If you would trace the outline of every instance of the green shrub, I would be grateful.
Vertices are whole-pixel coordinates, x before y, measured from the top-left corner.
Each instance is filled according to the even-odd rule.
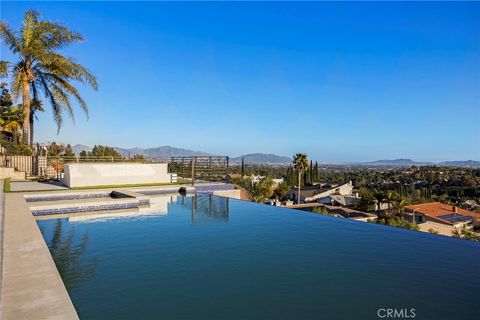
[[[32,150],[29,146],[25,144],[21,144],[3,140],[1,141],[0,142],[1,146],[5,149],[5,154],[8,155],[24,155],[29,156],[27,155],[32,155]]]
[[[418,225],[414,222],[410,222],[399,216],[395,216],[391,218],[379,218],[375,220],[375,223],[380,224],[401,228],[418,231],[419,229]]]

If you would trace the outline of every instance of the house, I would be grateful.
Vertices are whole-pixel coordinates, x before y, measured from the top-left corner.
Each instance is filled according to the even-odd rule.
[[[255,175],[251,174],[253,175],[247,177],[253,182],[251,183],[257,183],[261,181],[261,180],[265,178],[265,176]],[[274,178],[276,179],[271,179],[272,183],[274,187],[279,186],[277,185],[284,182],[284,178]]]
[[[428,203],[405,206],[405,215],[415,221],[416,223],[431,222],[437,223],[449,226],[461,227],[465,225],[470,225],[477,226],[480,222],[480,213],[477,213],[460,208],[451,205],[438,202]]]
[[[349,219],[366,222],[370,219],[372,219],[376,218],[376,215],[369,213],[351,209],[342,207],[325,205],[324,207],[326,208],[329,214],[335,214],[343,217]]]
[[[304,202],[306,198],[310,198],[311,197],[329,190],[331,186],[327,186],[319,184],[313,184],[315,185],[307,186],[303,186],[300,191],[300,196],[301,202]],[[295,186],[290,189],[287,195],[290,199],[295,201],[297,200],[298,188]]]
[[[333,186],[317,194],[305,198],[305,202],[316,202],[320,199],[325,198],[331,195],[352,195],[353,190],[353,186],[351,181],[350,182],[339,185]]]
[[[345,195],[333,194],[323,198],[317,199],[317,202],[320,203],[334,206],[351,207],[355,206],[359,204],[361,199],[356,195]]]
[[[300,195],[300,202],[316,202],[320,199],[326,198],[331,195],[352,195],[353,190],[353,186],[351,181],[344,184],[331,186],[326,184],[322,185],[318,184],[311,186],[306,186],[301,188]],[[293,200],[296,200],[297,198],[298,189],[294,187],[289,193],[289,197]]]

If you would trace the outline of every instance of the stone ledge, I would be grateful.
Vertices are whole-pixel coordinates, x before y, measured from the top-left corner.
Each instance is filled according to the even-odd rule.
[[[66,320],[79,318],[72,303],[41,233],[22,195],[18,194],[6,194],[5,199],[2,286],[1,293],[2,307],[0,311],[0,318],[8,320],[25,319],[59,319]]]

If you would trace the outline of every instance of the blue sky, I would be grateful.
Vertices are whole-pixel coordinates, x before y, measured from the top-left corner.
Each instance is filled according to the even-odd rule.
[[[89,120],[78,110],[75,125],[67,119],[58,137],[50,111],[40,115],[36,129],[38,140],[88,144],[105,144],[125,147],[170,145],[221,154],[236,155],[257,152],[291,155],[296,152],[305,152],[315,160],[329,162],[361,161],[403,157],[426,161],[480,159],[480,3],[413,3],[409,2],[367,3],[321,3],[255,2],[233,3],[91,2],[1,2],[1,19],[18,29],[24,12],[31,7],[40,11],[45,19],[59,21],[84,34],[86,41],[63,51],[90,68],[99,80],[99,92],[80,88],[91,110]],[[13,59],[2,46],[2,59]]]

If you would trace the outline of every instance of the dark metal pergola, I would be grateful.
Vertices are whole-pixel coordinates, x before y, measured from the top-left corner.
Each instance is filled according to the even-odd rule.
[[[183,178],[191,179],[192,185],[196,180],[211,181],[221,181],[225,179],[228,172],[229,160],[229,156],[191,156],[187,157],[171,157],[169,160],[170,172],[178,173],[176,174]]]

